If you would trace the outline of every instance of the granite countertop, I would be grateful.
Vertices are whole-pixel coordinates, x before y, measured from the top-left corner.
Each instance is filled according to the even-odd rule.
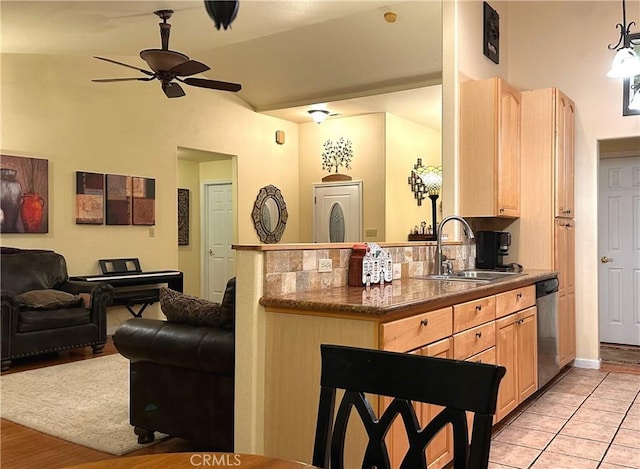
[[[379,321],[394,320],[421,312],[437,309],[495,294],[532,284],[539,281],[557,276],[557,272],[542,270],[527,270],[521,275],[514,276],[507,279],[491,283],[485,283],[469,281],[447,281],[412,278],[396,280],[383,286],[376,285],[368,288],[344,286],[315,291],[302,292],[273,296],[265,296],[260,299],[260,304],[271,310],[282,312],[290,310],[297,313],[327,315]]]

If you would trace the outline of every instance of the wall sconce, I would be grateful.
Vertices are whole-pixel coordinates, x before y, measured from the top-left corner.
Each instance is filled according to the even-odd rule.
[[[413,170],[407,179],[419,207],[422,205],[422,200],[428,196],[431,200],[432,206],[432,234],[429,239],[435,240],[437,235],[437,201],[442,185],[442,168],[438,166],[422,166],[422,158],[418,158]]]
[[[314,110],[309,110],[308,112],[312,118],[317,124],[321,124],[326,118],[329,114],[329,111],[316,109],[312,109]]]
[[[640,74],[640,58],[634,50],[630,29],[634,22],[627,23],[626,18],[626,9],[625,0],[622,0],[622,6],[623,18],[622,23],[619,23],[615,26],[620,29],[620,36],[618,41],[615,45],[609,44],[608,49],[617,51],[612,63],[611,67],[607,73],[607,76],[613,78],[629,78]]]

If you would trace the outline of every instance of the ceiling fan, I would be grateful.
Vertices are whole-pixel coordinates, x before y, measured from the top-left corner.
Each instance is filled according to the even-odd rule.
[[[148,64],[152,71],[143,69],[107,58],[94,56],[94,58],[133,69],[147,75],[146,77],[128,78],[94,79],[93,82],[145,81],[159,80],[163,91],[168,98],[182,97],[186,94],[178,82],[193,86],[212,89],[234,92],[241,90],[241,84],[191,77],[193,75],[204,72],[210,69],[207,65],[191,59],[186,55],[176,51],[169,50],[168,46],[171,25],[167,21],[173,14],[173,10],[159,10],[154,12],[163,22],[159,24],[161,37],[162,49],[148,49],[140,51],[140,57]]]

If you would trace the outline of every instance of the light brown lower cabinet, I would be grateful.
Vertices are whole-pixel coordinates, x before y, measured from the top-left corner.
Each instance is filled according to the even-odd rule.
[[[428,469],[440,469],[453,459],[453,436],[451,428],[448,426],[435,436],[427,447],[427,453]],[[402,460],[408,449],[408,442],[402,421],[399,417],[394,423],[390,430],[386,441],[389,452],[392,467],[399,467]],[[451,337],[439,341],[419,348],[409,353],[441,358],[453,358],[453,342]],[[414,403],[415,408],[419,423],[423,426],[435,417],[442,407],[434,405],[419,403]],[[390,398],[383,398],[383,406],[386,408],[390,402]]]
[[[576,336],[575,313],[575,293],[571,292],[566,294],[559,296],[558,307],[558,339],[559,366],[563,367],[576,358]]]
[[[496,364],[506,367],[506,373],[500,384],[496,413],[496,421],[499,421],[512,411],[527,398],[537,390],[537,308],[533,306],[496,320],[495,326],[496,330]]]

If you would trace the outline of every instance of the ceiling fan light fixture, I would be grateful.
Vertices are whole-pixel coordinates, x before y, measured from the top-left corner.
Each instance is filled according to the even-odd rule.
[[[155,73],[162,70],[168,70],[189,60],[189,57],[184,54],[177,52],[168,50],[156,49],[148,49],[140,52],[140,56],[149,66]]]
[[[329,114],[329,111],[325,110],[315,109],[313,109],[308,111],[309,114],[312,118],[317,124],[321,124],[326,118]]]

